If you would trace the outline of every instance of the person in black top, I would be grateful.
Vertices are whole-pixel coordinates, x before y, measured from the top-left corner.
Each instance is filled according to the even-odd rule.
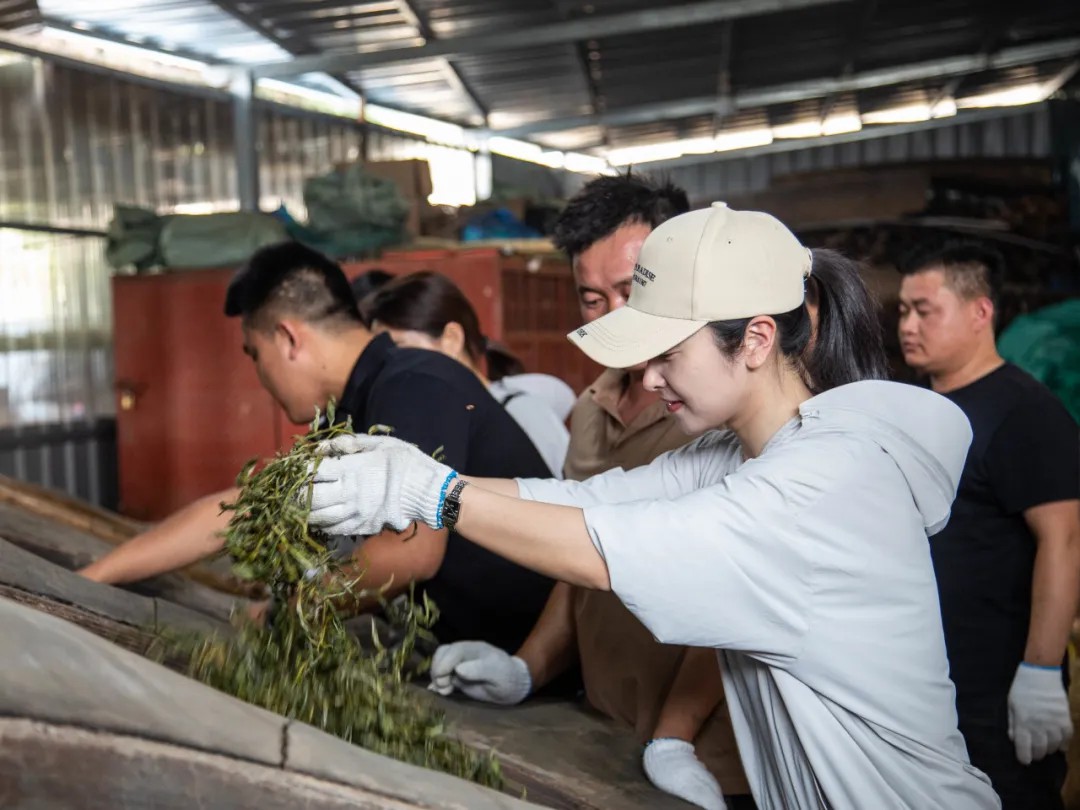
[[[429,455],[438,451],[447,463],[478,477],[546,477],[548,468],[526,435],[471,371],[436,351],[396,348],[388,336],[374,336],[362,323],[348,280],[335,262],[304,246],[288,243],[260,249],[229,284],[224,313],[243,319],[244,351],[253,359],[260,381],[296,424],[309,423],[331,398],[337,400],[339,418],[350,417],[357,433],[380,424]],[[479,637],[510,652],[521,645],[547,600],[553,582],[443,531],[420,526],[404,533],[385,532],[367,539],[357,551],[364,574],[359,586],[377,588],[391,581],[388,597],[418,583],[438,605],[441,619],[433,630],[441,642]],[[205,497],[80,572],[94,580],[117,583],[137,580],[187,565],[220,550],[227,515],[220,515],[219,502],[235,498],[235,490]]]
[[[956,687],[959,722],[973,764],[989,775],[1007,810],[1062,807],[1066,747],[1072,732],[1063,660],[1080,593],[1080,437],[1076,423],[1048,389],[1016,366],[1005,363],[994,348],[994,299],[1003,270],[1000,255],[972,243],[955,242],[908,262],[901,285],[899,335],[906,363],[929,378],[930,386],[956,403],[970,419],[974,435],[948,526],[929,540],[937,577],[951,676]]]

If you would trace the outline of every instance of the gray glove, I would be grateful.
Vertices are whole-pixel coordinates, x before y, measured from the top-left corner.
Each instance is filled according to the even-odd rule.
[[[726,810],[726,805],[718,782],[696,756],[692,743],[673,738],[659,738],[651,741],[646,747],[643,758],[644,770],[651,783],[659,789],[707,810]]]
[[[474,700],[503,705],[513,705],[519,703],[529,695],[532,689],[531,676],[523,660],[485,642],[475,641],[466,641],[441,646],[435,651],[431,666],[431,690],[443,695],[448,695],[456,689]]]
[[[454,472],[451,468],[434,460],[409,443],[387,436],[348,435],[336,438],[321,444],[318,451],[324,456],[315,472],[309,523],[331,535],[375,535],[387,527],[403,532],[413,521],[420,521],[434,528],[441,528],[440,511],[445,491]]]

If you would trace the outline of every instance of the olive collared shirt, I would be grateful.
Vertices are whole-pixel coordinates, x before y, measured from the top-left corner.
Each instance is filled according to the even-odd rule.
[[[649,463],[662,453],[684,445],[692,438],[681,431],[674,419],[670,417],[663,402],[659,400],[645,408],[628,424],[624,424],[618,413],[618,404],[628,382],[628,372],[608,369],[580,395],[571,413],[570,445],[564,468],[565,478],[569,480],[583,480],[607,470],[619,467],[629,469]]]

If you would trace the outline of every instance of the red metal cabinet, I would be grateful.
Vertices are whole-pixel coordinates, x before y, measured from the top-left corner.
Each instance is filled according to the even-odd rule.
[[[240,321],[223,316],[222,307],[232,268],[117,277],[113,281],[120,493],[120,511],[142,520],[160,519],[200,496],[228,487],[248,458],[270,456],[306,427],[292,425],[258,382],[252,362],[242,352]],[[600,371],[564,338],[579,320],[571,275],[565,261],[550,257],[505,256],[493,248],[391,252],[374,261],[344,265],[350,278],[374,266],[399,275],[428,269],[446,274],[464,290],[477,312],[486,336],[503,341],[520,357],[528,370],[554,374],[581,391]]]
[[[280,443],[276,427],[278,407],[259,385],[252,363],[242,352],[240,322],[222,315],[223,296],[232,271],[210,270],[151,276],[117,277],[113,279],[120,512],[141,520],[159,519],[198,497],[229,486],[247,459],[272,454]]]

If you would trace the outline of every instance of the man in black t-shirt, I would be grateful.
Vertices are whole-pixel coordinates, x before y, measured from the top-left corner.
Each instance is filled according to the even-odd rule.
[[[929,540],[937,577],[951,676],[956,686],[959,723],[973,764],[988,774],[1003,801],[1003,810],[1061,808],[1067,745],[1072,732],[1063,660],[1080,593],[1080,433],[1067,411],[1041,383],[997,355],[994,337],[994,298],[1002,273],[1001,256],[978,245],[957,241],[907,264],[901,286],[899,336],[907,364],[928,376],[931,387],[957,404],[970,419],[974,435],[949,524]]]
[[[281,244],[260,250],[229,284],[224,314],[243,318],[244,350],[254,362],[259,380],[296,425],[308,423],[333,397],[340,419],[350,417],[358,433],[380,424],[430,455],[438,450],[445,463],[471,476],[498,478],[549,476],[545,463],[522,429],[493,398],[472,370],[438,352],[396,348],[388,336],[375,337],[362,323],[349,283],[337,264],[300,244]],[[385,532],[367,539],[357,552],[364,575],[359,587],[377,588],[393,580],[387,596],[406,590],[414,581],[436,602],[441,614],[434,631],[441,642],[480,638],[509,652],[518,649],[538,617],[554,583],[444,531],[419,526],[404,534]],[[110,583],[129,582],[180,568],[221,550],[227,516],[220,513],[219,503],[236,499],[234,490],[205,497],[81,571],[88,578]]]

